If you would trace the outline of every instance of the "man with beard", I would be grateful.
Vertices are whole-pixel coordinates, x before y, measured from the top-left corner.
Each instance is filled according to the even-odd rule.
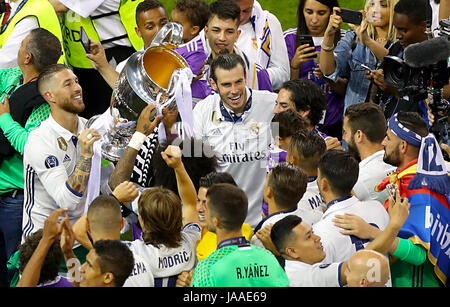
[[[382,191],[378,192],[374,189],[377,184],[395,170],[395,167],[384,162],[383,157],[384,152],[382,142],[385,136],[387,125],[383,112],[378,105],[371,103],[364,103],[362,104],[356,104],[351,106],[346,109],[343,128],[343,139],[348,143],[348,151],[360,160],[359,165],[359,173],[358,180],[353,188],[353,194],[362,201],[367,200],[376,200],[383,204],[388,197],[387,191]]]
[[[24,165],[25,191],[22,235],[24,239],[32,233],[43,227],[46,219],[55,209],[66,208],[71,225],[82,216],[84,210],[93,153],[93,143],[101,138],[99,133],[92,129],[85,129],[86,119],[77,116],[85,107],[82,96],[82,90],[75,75],[67,66],[60,64],[53,64],[42,71],[38,79],[38,90],[50,106],[51,112],[49,118],[42,122],[40,126],[31,132],[24,149],[23,161]]]
[[[441,285],[439,280],[445,285],[448,273],[447,257],[445,248],[449,245],[443,239],[448,233],[445,227],[449,216],[448,193],[448,177],[443,159],[436,142],[428,145],[428,140],[435,137],[428,133],[428,128],[426,123],[417,112],[399,112],[389,120],[386,136],[382,143],[385,151],[383,161],[397,167],[394,173],[387,177],[375,188],[379,191],[384,190],[388,184],[394,184],[401,197],[407,197],[411,206],[410,215],[399,232],[398,246],[392,255],[400,260],[391,264],[392,283],[394,287],[428,287]],[[370,231],[363,235],[353,227],[337,226],[346,228],[348,234],[369,239],[375,239],[379,234],[379,230],[372,227]],[[385,203],[385,208],[388,209],[388,199]],[[340,224],[349,222],[339,220]],[[360,224],[357,228],[366,228]],[[441,185],[442,178],[445,183]],[[434,177],[432,183],[430,177]]]

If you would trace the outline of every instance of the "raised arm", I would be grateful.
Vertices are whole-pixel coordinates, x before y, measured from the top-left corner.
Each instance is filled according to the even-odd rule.
[[[163,152],[160,153],[168,166],[174,169],[176,175],[177,185],[178,190],[181,200],[183,204],[183,225],[193,222],[198,224],[198,215],[196,209],[197,196],[196,192],[195,187],[186,170],[182,162],[181,158],[182,154],[180,148],[177,146],[169,145],[167,149]]]
[[[63,223],[68,222],[68,216],[66,215],[58,227],[58,217],[68,209],[59,209],[52,212],[46,220],[44,226],[43,234],[41,239],[32,256],[27,263],[25,268],[17,285],[17,287],[34,287],[38,285],[41,270],[46,257],[49,250],[54,243],[59,237],[62,231]]]
[[[93,129],[85,129],[78,137],[78,141],[80,145],[81,149],[81,155],[72,174],[68,178],[66,183],[70,190],[74,192],[79,195],[83,195],[87,188],[91,167],[92,161],[92,157],[94,153],[93,148],[93,143],[100,139],[100,135]]]
[[[125,151],[122,155],[109,179],[109,185],[112,191],[122,182],[130,180],[135,160],[140,148],[148,135],[152,133],[158,124],[162,117],[163,116],[158,116],[151,122],[150,120],[151,114],[155,107],[155,105],[148,105],[141,113],[138,120],[135,134],[133,136]]]
[[[334,41],[336,32],[339,31],[342,23],[342,17],[335,13],[340,9],[337,7],[333,7],[333,14],[330,16],[328,25],[324,35],[324,37],[320,54],[320,69],[324,75],[331,75],[336,69],[336,64],[333,51],[336,46]]]
[[[100,42],[95,42],[89,39],[90,47],[90,53],[86,53],[86,57],[91,60],[93,67],[101,74],[103,78],[108,84],[113,90],[119,75],[118,71],[117,73],[114,68],[110,66],[107,60],[104,48]]]

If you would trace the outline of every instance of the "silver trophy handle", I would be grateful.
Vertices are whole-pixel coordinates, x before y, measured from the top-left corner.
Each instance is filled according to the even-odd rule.
[[[149,47],[149,48],[157,46],[164,46],[168,44],[178,45],[182,43],[183,33],[183,27],[179,24],[174,22],[170,22],[166,24],[165,24],[156,35],[152,41],[152,42]],[[168,41],[164,42],[168,35],[170,35]]]

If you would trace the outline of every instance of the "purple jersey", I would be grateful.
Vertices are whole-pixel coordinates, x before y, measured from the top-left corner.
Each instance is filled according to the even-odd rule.
[[[315,62],[311,60],[306,62],[302,64],[299,75],[299,78],[312,80],[322,88],[326,96],[327,103],[328,107],[325,116],[324,122],[324,126],[332,125],[339,122],[343,120],[344,104],[344,97],[334,93],[331,89],[329,85],[322,79],[317,77],[313,74],[315,67]],[[288,51],[289,61],[293,61],[292,60],[295,54],[296,48],[296,42],[297,28],[291,28],[284,32],[284,36]],[[322,46],[316,46],[316,51],[320,52]]]
[[[42,285],[37,285],[40,287],[73,287],[72,283],[66,278],[61,276],[58,276],[56,279],[50,282],[45,283]]]
[[[199,72],[202,68],[207,58],[207,55],[201,39],[199,35],[186,44],[179,45],[177,48],[173,49],[182,56],[186,60],[195,76],[199,74]],[[203,99],[211,94],[211,89],[206,78],[206,73],[202,78],[198,80],[191,85],[192,93],[193,98]]]

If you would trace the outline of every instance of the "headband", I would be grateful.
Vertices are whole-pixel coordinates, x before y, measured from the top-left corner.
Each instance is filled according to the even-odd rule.
[[[391,117],[388,123],[388,127],[396,136],[405,141],[409,144],[420,148],[422,143],[422,137],[416,133],[410,130],[400,123],[397,118],[397,114],[395,114],[395,115]]]

